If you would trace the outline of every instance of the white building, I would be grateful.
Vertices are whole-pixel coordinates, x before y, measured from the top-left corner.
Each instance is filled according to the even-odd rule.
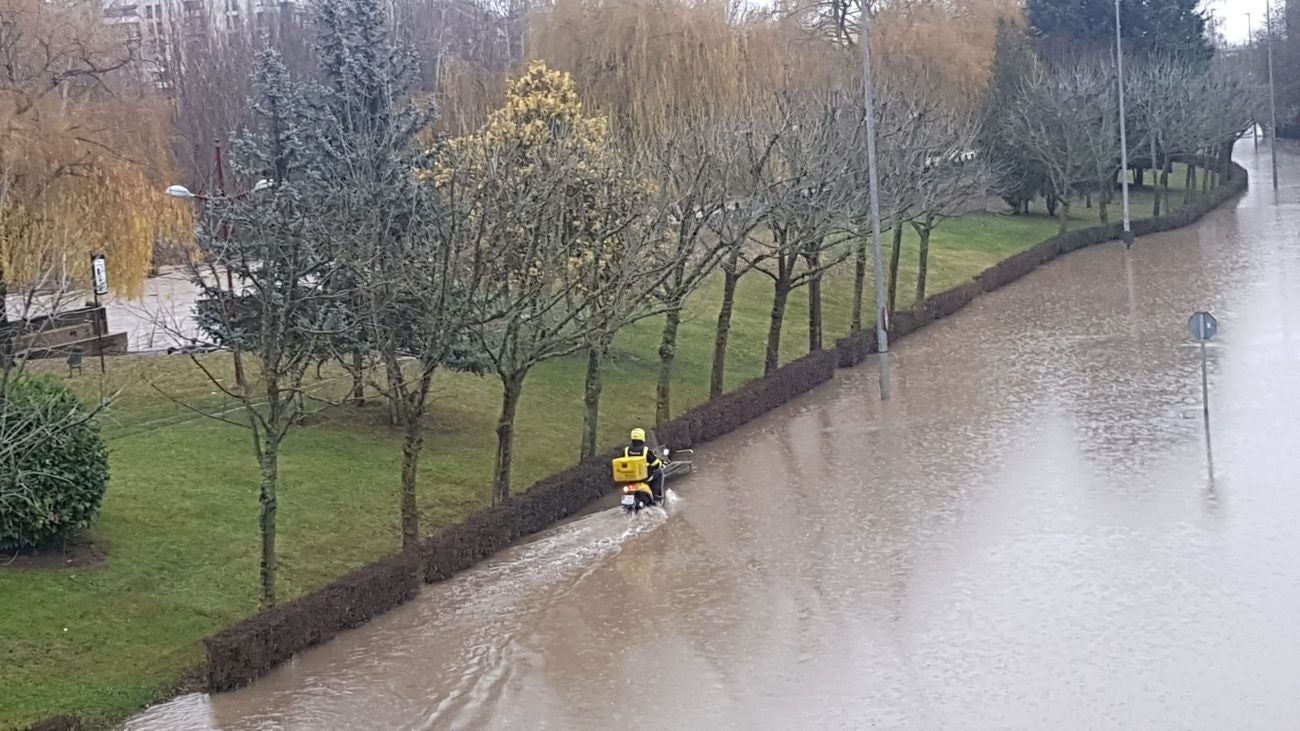
[[[296,12],[305,6],[304,0],[103,0],[103,13],[105,22],[120,29],[127,38],[139,43],[140,56],[154,76],[156,82],[165,87],[170,84],[169,69],[182,59],[182,48],[198,39],[218,37],[222,34],[249,29],[266,29],[271,27],[273,19],[285,11]]]

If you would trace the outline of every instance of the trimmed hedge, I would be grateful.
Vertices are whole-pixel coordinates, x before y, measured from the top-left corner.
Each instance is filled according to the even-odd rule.
[[[810,354],[788,364],[768,376],[753,380],[736,390],[700,405],[677,418],[655,433],[661,443],[671,442],[678,447],[688,447],[715,439],[811,390],[833,378],[838,363],[835,351],[824,350]]]
[[[81,718],[70,715],[61,715],[48,718],[28,727],[27,731],[86,731],[87,727],[83,722]]]
[[[204,640],[208,658],[208,682],[210,691],[227,690],[250,682],[291,657],[414,597],[422,580],[428,584],[444,580],[524,538],[577,513],[613,490],[607,470],[612,453],[580,464],[539,481],[524,492],[422,542],[415,551],[383,559],[345,575],[320,590],[240,622]],[[684,449],[715,439],[832,379],[836,369],[856,366],[877,350],[873,329],[838,340],[834,349],[815,352],[688,412],[655,430],[660,442]],[[890,336],[903,337],[933,321],[950,316],[982,294],[1008,284],[1062,254],[1119,238],[1122,228],[1112,224],[1066,233],[1011,257],[974,278],[893,316]],[[1213,193],[1159,220],[1135,222],[1135,234],[1144,235],[1186,226],[1244,190],[1247,183],[1245,170],[1234,164],[1234,177]]]
[[[417,561],[411,554],[399,554],[356,569],[314,592],[241,621],[204,640],[208,661],[208,686],[211,691],[220,691],[236,688],[262,676],[300,651],[327,641],[343,630],[356,627],[414,597],[420,586]]]

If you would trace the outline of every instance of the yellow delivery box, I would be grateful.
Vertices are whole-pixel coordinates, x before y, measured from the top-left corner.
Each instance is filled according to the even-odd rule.
[[[648,478],[649,472],[648,464],[645,455],[638,455],[615,458],[612,462],[614,481],[620,483],[642,482]]]

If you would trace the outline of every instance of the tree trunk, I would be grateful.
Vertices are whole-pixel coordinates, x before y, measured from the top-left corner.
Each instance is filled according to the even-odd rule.
[[[671,398],[672,372],[675,359],[677,340],[681,317],[682,303],[673,303],[666,314],[665,324],[659,349],[660,366],[658,383],[656,389],[656,427],[661,427],[671,419]]]
[[[402,542],[403,549],[409,549],[419,542],[419,517],[416,493],[418,476],[418,463],[423,444],[422,419],[408,402],[402,452],[403,456],[401,473],[400,511]]]
[[[527,371],[506,376],[502,375],[503,390],[502,407],[497,428],[498,445],[495,464],[494,489],[494,504],[509,500],[513,447],[514,426],[518,403],[522,393],[522,387]]]
[[[1144,186],[1145,168],[1136,167],[1134,170],[1134,187],[1140,188]]]
[[[725,372],[729,333],[736,292],[739,276],[733,267],[724,271],[724,287],[722,301],[717,321],[710,387],[710,399],[717,398],[723,394],[725,386]]]
[[[1085,208],[1090,209],[1093,207],[1093,195],[1091,190],[1087,190],[1085,193]]]
[[[867,261],[867,243],[865,237],[859,236],[856,244],[854,278],[854,293],[852,307],[851,332],[856,333],[861,331],[863,324],[863,313],[865,290],[865,281]]]
[[[1212,180],[1214,164],[1207,158],[1202,170],[1201,192],[1203,195],[1208,193],[1212,185]]]
[[[1045,206],[1049,216],[1055,218],[1058,216],[1059,206],[1059,199],[1052,195],[1045,196]]]
[[[417,497],[418,467],[424,440],[424,419],[427,400],[434,372],[424,367],[417,394],[410,394],[405,384],[401,382],[400,361],[391,356],[387,359],[390,371],[397,368],[396,375],[390,375],[390,382],[394,385],[392,402],[404,421],[403,450],[399,507],[403,550],[415,547],[419,540],[419,514]]]
[[[1183,199],[1183,204],[1186,205],[1190,203],[1196,191],[1198,181],[1197,172],[1197,167],[1195,163],[1188,163],[1185,177],[1185,187]]]
[[[602,387],[601,370],[605,354],[604,345],[590,345],[587,350],[588,357],[584,397],[585,410],[581,451],[581,458],[585,459],[595,456],[597,448],[599,409]]]
[[[1059,215],[1059,234],[1066,234],[1069,225],[1070,205],[1068,200],[1062,199],[1059,203],[1058,209]]]
[[[811,278],[809,282],[808,321],[809,353],[821,351],[823,343],[822,272],[816,270],[820,268],[820,254],[811,254],[805,257],[809,266],[814,271],[818,271]]]
[[[276,547],[277,496],[278,476],[278,456],[279,438],[267,437],[266,444],[262,445],[260,464],[261,471],[260,506],[260,518],[259,522],[261,542],[260,576],[261,590],[260,604],[262,609],[268,609],[276,605],[277,562]]]
[[[781,336],[785,310],[790,290],[786,268],[782,263],[780,276],[776,279],[774,287],[774,297],[771,314],[764,367],[764,375],[768,375],[776,371],[779,366]]]
[[[1166,212],[1172,212],[1172,207],[1170,203],[1170,188],[1169,186],[1171,173],[1173,168],[1172,161],[1167,158],[1165,161],[1164,167],[1161,172],[1160,181],[1161,196],[1163,200]]]
[[[364,376],[364,355],[359,351],[353,353],[351,373],[353,380],[351,394],[351,403],[355,406],[360,406],[364,405],[365,399]]]
[[[903,233],[903,223],[900,216],[896,216],[894,222],[894,229],[892,233],[891,251],[888,275],[887,305],[889,313],[895,311],[896,306],[897,283],[900,264]]]
[[[1103,225],[1109,224],[1109,203],[1107,193],[1103,191],[1098,196],[1098,208],[1099,222]]]
[[[916,288],[916,302],[920,303],[925,300],[927,283],[928,271],[929,246],[933,223],[929,217],[924,225],[916,227],[919,237],[918,274]]]
[[[1157,147],[1154,133],[1150,137],[1150,147],[1152,160],[1151,177],[1152,177],[1151,188],[1153,192],[1153,217],[1159,217],[1161,214],[1161,194],[1159,189],[1157,168],[1158,162]]]
[[[3,266],[0,266],[0,373],[10,367],[11,351],[11,332],[8,326],[7,303],[7,283]]]

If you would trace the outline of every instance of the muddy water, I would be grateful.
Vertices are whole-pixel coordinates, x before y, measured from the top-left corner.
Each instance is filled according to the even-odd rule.
[[[629,521],[612,510],[577,521],[423,594],[409,605],[306,655],[244,691],[183,698],[133,719],[128,729],[505,728],[1295,728],[1300,709],[1300,378],[1300,153],[1284,157],[1287,188],[1275,199],[1263,173],[1247,199],[1186,231],[1143,239],[1131,253],[1110,245],[1071,255],[899,344],[894,354],[896,399],[884,407],[877,401],[874,362],[697,453],[695,474],[678,482],[670,514]],[[1185,336],[1186,318],[1197,308],[1215,311],[1223,328],[1210,352],[1211,452],[1201,420],[1199,360]]]

